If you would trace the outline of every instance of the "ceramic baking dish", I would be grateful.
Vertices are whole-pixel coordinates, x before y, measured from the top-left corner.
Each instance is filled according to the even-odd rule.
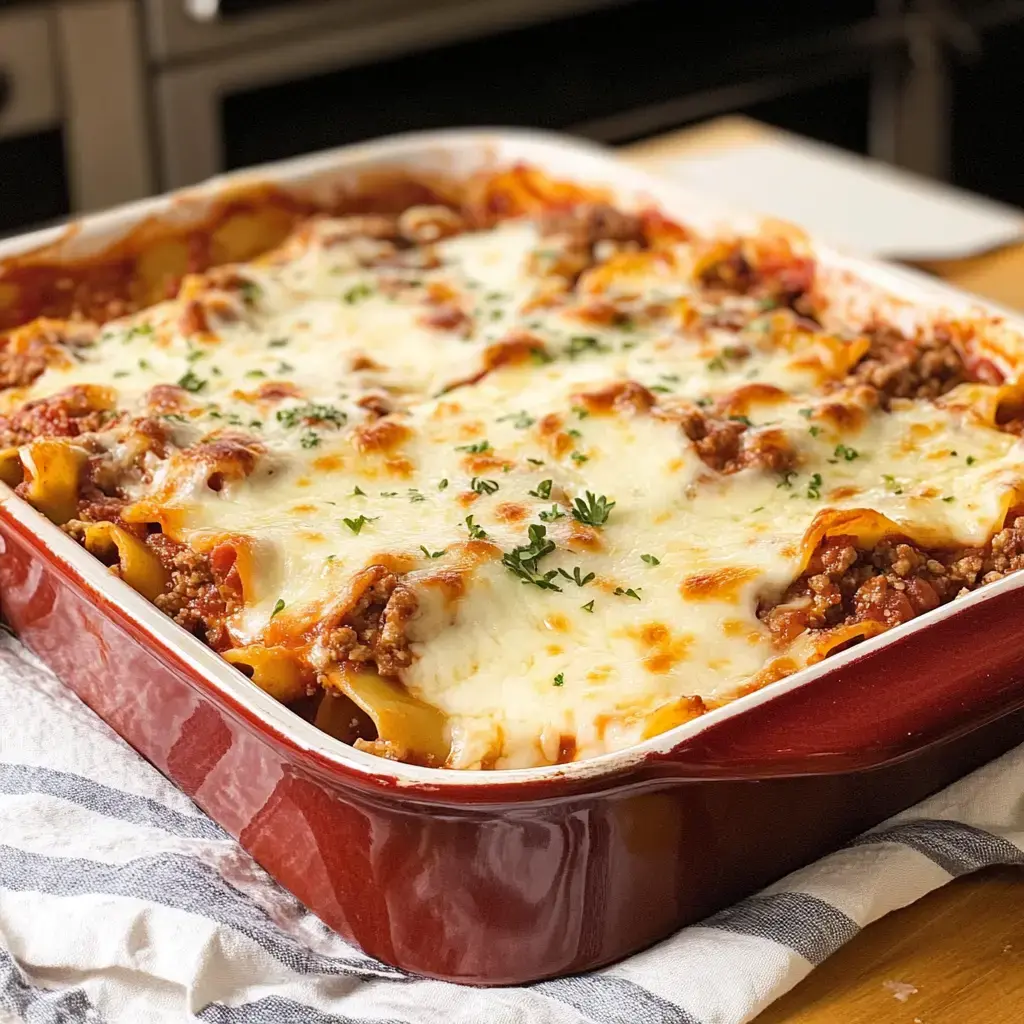
[[[410,971],[465,982],[503,985],[592,968],[635,951],[786,873],[1024,740],[1024,649],[1019,630],[1024,574],[1003,580],[628,750],[565,766],[498,772],[445,771],[386,761],[336,742],[267,696],[110,573],[62,532],[0,484],[0,611],[17,632],[89,706],[228,831],[275,877],[329,925],[376,957]],[[386,168],[463,174],[494,162],[526,161],[556,176],[610,186],[625,203],[643,194],[691,224],[737,222],[737,216],[633,170],[588,145],[529,133],[478,131],[407,136],[263,168],[254,179],[309,190]],[[146,217],[189,218],[225,189],[255,176],[217,179],[184,197],[161,198],[85,220],[75,232],[50,231],[2,243],[0,259],[55,240],[69,256],[108,245]],[[979,312],[974,300],[918,276],[820,250],[823,264],[847,268],[912,302]]]

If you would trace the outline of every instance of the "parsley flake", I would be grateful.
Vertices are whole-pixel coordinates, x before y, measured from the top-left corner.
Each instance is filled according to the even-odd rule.
[[[527,429],[536,422],[535,418],[531,416],[525,410],[517,413],[511,413],[498,418],[497,422],[501,422],[512,421],[513,428],[520,429]]]
[[[447,478],[443,478],[438,484],[438,490],[441,491],[445,490],[449,486],[449,482]]]
[[[578,451],[573,451],[570,456],[571,460],[578,465],[581,465],[589,461],[589,457],[587,455],[583,454]]]
[[[641,600],[638,591],[632,588],[624,589],[621,587],[616,587],[613,593],[617,596],[626,596],[637,600]]]
[[[967,465],[971,466],[975,464],[977,460],[973,455],[968,455],[965,460]]]
[[[470,538],[476,540],[482,540],[487,538],[487,533],[478,525],[473,522],[474,517],[471,515],[466,517],[465,522]]]
[[[550,510],[541,511],[539,514],[539,518],[545,522],[552,522],[564,517],[565,513],[561,511],[558,505],[553,504]]]
[[[820,489],[822,484],[822,476],[818,472],[812,475],[807,487],[806,494],[807,498],[814,500],[820,499],[821,495]]]
[[[883,478],[887,490],[897,495],[901,495],[903,491],[902,487],[898,485],[895,477],[890,474],[884,474]]]
[[[493,494],[499,489],[499,485],[495,480],[473,477],[470,484],[471,490],[478,494]]]
[[[849,447],[841,443],[835,447],[834,453],[837,458],[842,458],[848,462],[853,461],[861,455],[856,449]]]
[[[344,523],[356,536],[360,533],[364,525],[375,520],[379,517],[368,517],[364,515],[360,515],[357,519],[343,518]]]
[[[652,566],[656,566],[660,564],[660,559],[650,554],[641,554],[641,560],[648,564]]]
[[[511,551],[503,554],[502,564],[521,580],[523,584],[533,585],[541,589],[561,592],[561,588],[552,581],[558,574],[558,570],[540,571],[537,565],[541,559],[555,550],[554,542],[546,538],[546,527],[541,524],[531,524],[528,529],[529,543],[515,548]]]
[[[285,608],[285,601],[282,599],[278,599],[275,604],[271,614],[271,619],[275,616]]]
[[[429,551],[427,547],[421,545],[420,549],[428,559],[436,559],[442,557],[445,553],[446,549],[433,552]]]
[[[527,493],[542,500],[549,500],[553,481],[549,478],[540,482],[535,490],[531,490]]]
[[[360,496],[365,497],[366,495],[364,491],[356,484],[353,491],[351,496]]]
[[[595,602],[592,598],[592,600],[581,606],[581,609],[589,613],[593,613],[594,609]]]
[[[300,444],[303,449],[311,449],[320,445],[321,441],[320,436],[311,430],[306,430],[300,437]]]
[[[595,573],[591,572],[583,575],[579,566],[575,566],[571,575],[564,569],[558,569],[558,573],[565,578],[573,582],[579,587],[585,586],[595,578]]]
[[[489,441],[485,439],[468,445],[458,446],[454,449],[457,451],[477,454],[489,451],[491,448]]]
[[[946,503],[951,503],[955,501],[955,496],[950,495],[942,497],[942,501]]]
[[[565,681],[564,678],[564,673],[560,672],[554,676],[553,683],[554,686],[559,687],[563,686]]]
[[[354,305],[370,297],[373,293],[373,289],[367,283],[360,283],[349,288],[343,295],[343,301],[347,304]]]
[[[590,526],[599,527],[605,525],[611,511],[615,506],[615,501],[609,502],[605,496],[596,497],[592,492],[586,491],[585,496],[586,500],[576,497],[572,511],[573,518],[580,522]]]
[[[177,384],[185,390],[191,393],[201,393],[207,386],[207,381],[199,378],[190,368],[183,376],[178,379]],[[144,370],[149,366],[143,366],[143,361],[140,359],[140,365]]]

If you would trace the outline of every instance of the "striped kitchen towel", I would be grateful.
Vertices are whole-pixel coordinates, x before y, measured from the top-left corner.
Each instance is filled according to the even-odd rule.
[[[411,977],[352,948],[268,878],[236,843],[116,736],[13,639],[2,637],[0,645],[0,1020],[38,1024],[168,1024],[195,1020],[216,1024],[698,1024],[736,1024],[749,1020],[803,977],[868,923],[966,872],[989,864],[1024,863],[1024,748],[1020,748],[809,868],[622,963],[590,974],[514,988],[483,990]]]

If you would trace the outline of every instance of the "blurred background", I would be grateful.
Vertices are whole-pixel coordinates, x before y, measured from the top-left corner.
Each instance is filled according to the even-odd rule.
[[[195,182],[216,172],[403,130],[456,125],[511,124],[562,130],[613,145],[648,139],[717,115],[739,113],[999,199],[1024,206],[1024,105],[1020,101],[1020,59],[1024,52],[1024,2],[1009,0],[748,0],[697,4],[681,0],[59,0],[0,0],[0,230],[7,231]]]

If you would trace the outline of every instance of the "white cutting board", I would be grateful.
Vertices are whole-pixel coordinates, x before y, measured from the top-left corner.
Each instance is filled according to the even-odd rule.
[[[670,158],[658,170],[697,189],[717,195],[737,205],[797,223],[824,240],[860,253],[886,259],[915,260],[942,260],[977,255],[1024,238],[1024,213],[1016,209],[804,138],[773,132],[762,140]]]

